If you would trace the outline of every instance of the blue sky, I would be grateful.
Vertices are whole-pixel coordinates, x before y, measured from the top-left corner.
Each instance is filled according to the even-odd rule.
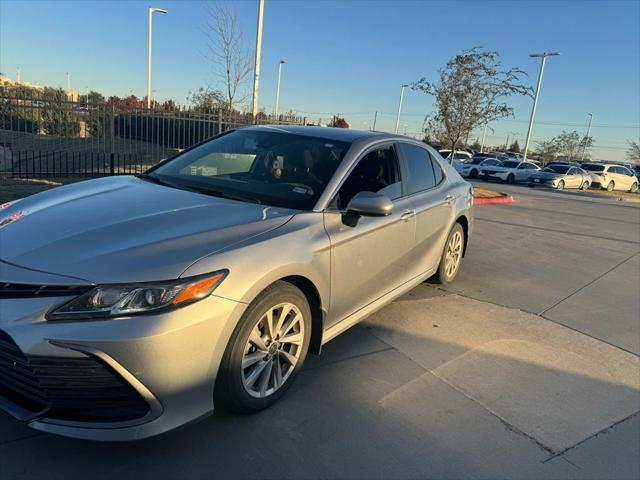
[[[594,112],[594,156],[606,159],[623,159],[626,148],[625,140],[640,137],[640,1],[375,1],[355,0],[333,1],[291,1],[265,0],[260,106],[269,112],[273,108],[278,59],[285,58],[281,95],[281,110],[292,109],[315,120],[340,112],[356,128],[371,128],[375,110],[379,111],[377,129],[390,130],[394,127],[400,84],[418,80],[422,75],[432,79],[449,58],[464,49],[476,46],[499,51],[505,66],[516,66],[528,73],[527,83],[535,84],[540,61],[527,57],[531,52],[560,51],[562,56],[548,60],[532,141],[550,138],[564,130],[586,131],[587,113]],[[0,71],[14,79],[19,66],[24,80],[54,86],[66,86],[66,72],[70,71],[72,88],[83,92],[86,86],[109,95],[146,94],[147,8],[151,3],[135,1],[26,1],[0,0]],[[184,103],[189,91],[212,83],[211,66],[204,56],[203,1],[154,1],[151,5],[168,9],[170,14],[154,17],[154,88],[158,99],[171,98]],[[508,135],[523,144],[531,105],[530,99],[514,97],[515,118],[496,122],[486,136],[489,144],[504,143]],[[422,93],[407,90],[400,130],[418,135],[425,114],[432,110],[433,100]],[[228,2],[239,16],[249,47],[255,43],[257,0]]]

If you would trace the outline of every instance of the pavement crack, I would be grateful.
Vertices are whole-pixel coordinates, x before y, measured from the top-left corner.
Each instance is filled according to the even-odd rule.
[[[620,262],[605,272],[601,274],[589,282],[570,294],[555,303],[538,314],[538,315],[543,316],[547,311],[551,310],[570,298],[596,282],[616,269],[636,256],[640,254],[640,252],[636,252]]]

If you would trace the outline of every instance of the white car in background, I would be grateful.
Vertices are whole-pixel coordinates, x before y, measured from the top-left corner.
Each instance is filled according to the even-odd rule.
[[[609,191],[617,190],[621,190],[633,192],[637,192],[639,187],[639,181],[633,171],[623,166],[619,165],[600,164],[592,163],[582,164],[582,169],[588,172],[591,176],[591,187],[596,188],[605,189]]]
[[[502,162],[494,158],[480,157],[477,156],[464,163],[460,162],[454,162],[453,166],[456,170],[462,177],[469,178],[477,178],[479,174],[481,167],[496,166]]]
[[[482,167],[480,171],[480,177],[484,180],[499,180],[508,183],[514,183],[527,181],[530,175],[541,169],[536,165],[529,162],[513,160],[502,161],[498,166],[492,166]]]
[[[471,152],[463,151],[455,151],[453,155],[453,162],[451,156],[451,150],[445,149],[443,150],[439,150],[440,155],[450,163],[466,162],[472,158]]]

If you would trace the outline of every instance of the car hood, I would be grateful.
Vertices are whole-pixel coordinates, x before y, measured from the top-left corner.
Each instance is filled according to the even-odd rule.
[[[46,191],[12,203],[0,205],[0,261],[43,272],[77,278],[96,283],[143,282],[178,278],[189,266],[200,258],[226,248],[238,242],[281,226],[294,215],[295,211],[230,200],[158,185],[130,176],[122,176],[86,181]]]

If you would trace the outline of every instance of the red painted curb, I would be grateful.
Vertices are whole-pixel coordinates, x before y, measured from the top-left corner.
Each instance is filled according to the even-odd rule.
[[[473,201],[474,205],[497,204],[511,203],[514,201],[512,196],[508,195],[503,195],[505,196],[486,198],[475,198],[475,196]]]

